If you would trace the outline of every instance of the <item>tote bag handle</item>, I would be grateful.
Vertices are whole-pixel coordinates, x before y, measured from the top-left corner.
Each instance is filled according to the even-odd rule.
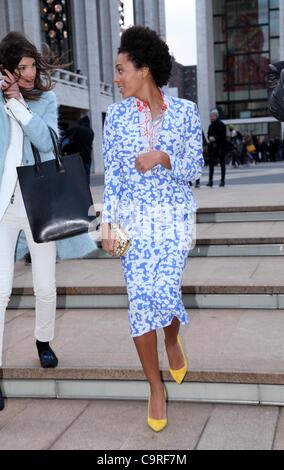
[[[50,127],[48,127],[50,135],[52,140],[53,146],[53,152],[55,156],[56,161],[56,165],[57,171],[61,172],[59,173],[64,173],[65,171],[64,165],[59,151],[59,147],[57,142],[58,138],[57,135],[54,130]],[[42,169],[42,163],[40,154],[38,149],[31,143],[32,150],[35,162],[35,175],[39,177],[44,177],[44,175]]]

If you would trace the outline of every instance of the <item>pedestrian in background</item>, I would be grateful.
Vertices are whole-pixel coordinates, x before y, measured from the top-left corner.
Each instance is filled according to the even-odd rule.
[[[187,313],[182,302],[181,287],[182,275],[189,252],[192,234],[188,222],[196,207],[189,184],[200,177],[204,163],[202,153],[202,134],[198,110],[194,103],[166,95],[161,89],[169,81],[172,65],[168,47],[155,31],[138,26],[127,29],[122,36],[116,66],[115,82],[125,100],[109,107],[104,130],[105,185],[103,219],[103,248],[112,255],[114,247],[111,225],[118,220],[121,226],[127,229],[132,239],[129,251],[121,258],[128,293],[130,330],[145,374],[150,386],[147,424],[155,431],[161,431],[167,424],[165,387],[161,380],[157,347],[157,329],[164,328],[165,346],[169,361],[169,369],[175,381],[181,383],[187,371],[187,363],[178,334],[180,326],[188,323]],[[146,231],[140,223],[141,216],[146,219]],[[174,224],[175,215],[179,221],[178,227]]]
[[[226,160],[225,160],[227,148],[226,127],[219,117],[219,113],[217,109],[212,109],[210,113],[210,117],[211,123],[208,129],[208,136],[209,146],[208,150],[209,166],[209,182],[206,186],[213,187],[214,168],[219,162],[221,167],[221,180],[219,186],[224,187],[225,186],[226,166]]]
[[[252,138],[251,134],[246,134],[244,138],[246,153],[246,163],[251,164],[256,164],[257,158],[257,151]]]
[[[78,121],[77,125],[68,129],[64,132],[63,137],[61,141],[61,150],[63,155],[68,155],[76,153],[79,153],[82,159],[85,169],[89,185],[90,185],[90,177],[92,158],[92,149],[94,137],[94,132],[91,127],[89,117],[86,115]]]
[[[232,158],[232,165],[235,169],[236,168],[242,164],[243,142],[243,138],[242,134],[231,125],[229,129],[230,129],[230,141],[232,145],[232,152],[231,150]]]

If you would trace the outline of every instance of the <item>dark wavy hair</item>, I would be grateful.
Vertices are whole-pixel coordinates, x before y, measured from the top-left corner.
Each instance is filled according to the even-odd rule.
[[[157,86],[160,87],[167,85],[171,75],[172,63],[168,45],[161,39],[155,31],[150,29],[147,27],[137,26],[133,26],[124,31],[121,37],[121,43],[117,53],[127,53],[130,61],[134,64],[137,69],[144,67],[148,67]]]
[[[20,90],[24,98],[30,100],[38,100],[43,92],[49,91],[54,88],[51,77],[51,71],[58,68],[59,64],[52,64],[48,62],[49,56],[43,56],[37,49],[23,34],[14,31],[7,34],[0,43],[0,62],[1,72],[5,74],[4,69],[5,69],[14,74],[19,63],[24,57],[33,58],[36,63],[36,67],[37,71],[35,81],[35,86],[33,90],[26,90],[21,88]]]

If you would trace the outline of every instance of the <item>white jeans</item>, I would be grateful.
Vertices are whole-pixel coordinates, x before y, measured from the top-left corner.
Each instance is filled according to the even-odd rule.
[[[55,242],[40,244],[36,244],[33,240],[19,186],[17,185],[15,196],[14,204],[10,204],[0,223],[0,368],[2,364],[3,336],[6,309],[9,302],[13,284],[15,248],[20,230],[24,231],[26,236],[32,260],[32,270],[33,276],[34,292],[36,299],[36,309],[35,338],[42,342],[47,342],[52,340],[54,336],[56,307],[56,282],[55,277],[56,255],[56,246]]]

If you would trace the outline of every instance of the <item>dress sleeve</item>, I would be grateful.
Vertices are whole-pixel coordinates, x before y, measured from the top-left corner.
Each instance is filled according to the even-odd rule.
[[[199,112],[196,104],[193,105],[192,111],[188,110],[189,117],[187,117],[185,135],[185,151],[184,155],[169,155],[171,163],[172,169],[170,170],[175,180],[183,184],[195,181],[200,178],[204,164],[202,140],[202,130]]]
[[[39,116],[36,112],[32,112],[23,105],[25,104],[15,99],[8,100],[7,107],[9,108],[21,125],[25,135],[27,135],[31,142],[40,152],[46,153],[53,150],[53,146],[48,127],[52,127],[58,136],[58,129],[57,124],[58,120],[57,109],[57,102],[55,92],[49,92],[42,98],[42,102],[45,107],[45,111],[43,116]],[[44,102],[46,99],[46,105]]]
[[[104,126],[103,145],[103,152],[105,172],[104,202],[103,208],[102,219],[102,223],[112,223],[116,221],[116,215],[117,207],[119,202],[121,182],[120,177],[121,166],[117,150],[117,138],[113,124],[113,108],[109,108],[106,117]]]

